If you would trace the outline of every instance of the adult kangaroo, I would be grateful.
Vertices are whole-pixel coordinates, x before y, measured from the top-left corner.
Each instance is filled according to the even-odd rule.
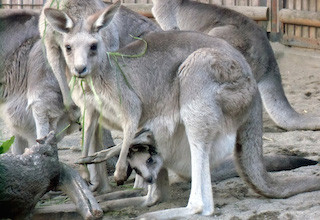
[[[11,151],[16,154],[23,154],[25,147],[30,147],[36,143],[36,138],[42,138],[52,130],[59,132],[70,125],[58,138],[59,141],[64,135],[73,131],[79,128],[78,124],[74,123],[69,117],[68,112],[64,110],[61,100],[61,93],[57,82],[49,66],[48,66],[41,47],[40,36],[38,30],[38,25],[39,13],[29,10],[8,10],[2,10],[0,13],[0,38],[2,39],[0,43],[0,79],[1,83],[0,88],[0,109],[2,118],[11,132],[15,137],[15,141]]]
[[[92,135],[98,127],[99,111],[91,107],[92,100],[83,95],[81,84],[80,82],[75,84],[72,95],[71,101],[70,90],[67,82],[71,80],[67,78],[65,73],[66,67],[64,56],[66,52],[66,46],[62,40],[63,37],[61,33],[72,29],[72,26],[61,26],[58,31],[53,28],[52,21],[46,19],[44,12],[46,8],[59,8],[70,16],[62,18],[71,25],[75,22],[83,22],[84,18],[107,7],[101,0],[94,0],[90,1],[84,0],[61,0],[52,2],[48,1],[44,6],[40,17],[39,26],[40,32],[46,48],[46,55],[50,65],[62,91],[63,101],[66,106],[73,106],[73,99],[83,112],[86,108],[84,128],[85,134],[83,156],[88,156],[88,154],[92,154],[96,151],[100,150],[98,146],[95,146],[95,140]],[[117,12],[114,19],[107,28],[99,28],[102,37],[104,41],[106,51],[114,51],[135,40],[132,36],[138,37],[153,31],[161,31],[160,27],[150,20],[126,8],[121,6]],[[80,56],[76,61],[74,69],[67,69],[67,71],[76,71],[80,74],[85,74],[91,71],[85,64]],[[92,176],[95,172],[97,176],[103,176],[105,172],[89,167],[89,175]],[[90,46],[92,54],[95,54],[97,45],[94,40]],[[85,85],[85,90],[91,90],[90,83]],[[125,162],[126,155],[122,157]],[[95,186],[94,182],[91,177],[91,181]],[[65,20],[69,18],[73,20]]]
[[[268,197],[283,198],[307,191],[320,190],[320,177],[310,177],[292,178],[277,180],[267,173],[263,160],[262,143],[262,106],[255,79],[248,64],[242,54],[223,40],[200,33],[188,32],[164,32],[149,34],[141,40],[136,41],[119,50],[108,59],[107,48],[99,31],[110,23],[119,7],[117,3],[106,9],[96,13],[79,22],[74,21],[65,11],[47,8],[44,12],[53,29],[62,34],[61,42],[65,47],[63,53],[70,74],[84,79],[91,78],[94,90],[86,89],[86,97],[101,115],[103,125],[115,129],[121,129],[125,135],[115,174],[117,182],[123,182],[126,178],[126,161],[130,144],[133,143],[136,132],[141,128],[149,129],[153,134],[166,166],[192,177],[191,192],[187,207],[146,214],[145,219],[182,217],[195,214],[210,215],[214,212],[210,174],[210,167],[234,151],[236,163],[241,177],[257,192]],[[78,72],[76,67],[79,58],[88,71]],[[122,59],[111,59],[118,54]],[[94,53],[91,46],[94,42],[95,46]]]
[[[258,81],[258,86],[262,99],[264,107],[272,119],[278,126],[287,130],[307,129],[316,130],[320,128],[320,117],[305,115],[297,113],[292,107],[286,97],[281,82],[281,77],[275,57],[265,32],[253,21],[247,17],[233,10],[213,4],[207,4],[185,0],[153,0],[153,5],[152,12],[157,21],[164,30],[168,30],[175,29],[199,31],[225,40],[237,49],[243,54],[250,65],[256,80]]]

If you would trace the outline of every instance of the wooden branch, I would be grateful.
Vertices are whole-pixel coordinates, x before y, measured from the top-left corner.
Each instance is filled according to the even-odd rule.
[[[290,9],[282,9],[279,14],[279,18],[282,23],[291,24],[303,25],[315,27],[320,27],[320,12],[303,11]]]
[[[69,198],[73,201],[77,208],[77,210],[85,220],[90,219],[97,219],[102,217],[103,212],[86,183],[81,177],[78,172],[74,170],[70,167],[64,163],[60,163],[60,175],[59,184],[57,188],[67,194]]]
[[[59,162],[57,144],[54,132],[50,132],[46,137],[37,140],[37,144],[26,150],[24,154],[20,155],[15,155],[8,153],[0,155],[0,208],[1,206],[0,218],[25,219],[31,219],[35,205],[44,194],[50,190],[58,188],[67,194],[75,204],[80,215],[85,219],[96,219],[102,217],[103,212],[86,183],[80,176],[79,173],[67,165]]]

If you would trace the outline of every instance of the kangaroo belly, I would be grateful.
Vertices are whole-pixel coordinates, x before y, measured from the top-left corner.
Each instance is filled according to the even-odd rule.
[[[163,166],[173,171],[181,177],[187,179],[191,179],[191,157],[190,148],[184,126],[180,124],[173,135],[166,140],[158,134],[156,137],[158,145],[158,149],[164,161]],[[236,136],[235,132],[229,134],[225,134],[218,137],[214,145],[210,144],[211,145],[207,153],[210,154],[211,169],[218,164],[228,156],[232,154],[234,148]]]

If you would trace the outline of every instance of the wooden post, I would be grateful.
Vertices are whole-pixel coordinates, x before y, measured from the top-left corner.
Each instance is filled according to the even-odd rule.
[[[295,36],[300,37],[302,36],[302,27],[300,25],[296,25],[295,30]],[[302,5],[301,0],[296,0],[296,2],[295,9],[299,11],[301,11],[302,7]]]
[[[310,0],[309,9],[310,12],[315,12],[316,10],[316,0]],[[315,39],[316,39],[316,28],[314,27],[310,27],[309,31],[310,37],[310,38]]]
[[[320,39],[320,28],[317,28],[317,39]],[[320,12],[320,1],[318,1],[317,4],[317,11]]]
[[[304,38],[308,38],[309,36],[309,27],[305,26],[303,26],[302,29],[302,37]],[[307,11],[309,10],[308,1],[304,0],[302,3],[302,9],[303,11]]]

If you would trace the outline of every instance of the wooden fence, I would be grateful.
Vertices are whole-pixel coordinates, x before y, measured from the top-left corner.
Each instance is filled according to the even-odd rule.
[[[320,49],[320,0],[286,0],[283,9],[280,10],[279,15],[279,19],[282,24],[281,28],[282,38],[282,43],[289,45],[319,49]]]
[[[320,0],[197,0],[197,1],[210,4],[216,4],[231,8],[240,12],[253,19],[254,20],[267,31],[271,40],[277,40],[286,45],[320,49]],[[24,8],[40,9],[46,0],[0,0],[0,7],[5,8]],[[122,3],[134,10],[139,12],[148,17],[152,17],[151,10],[152,4],[152,0],[122,0]],[[107,2],[114,2],[117,0],[104,0]]]

